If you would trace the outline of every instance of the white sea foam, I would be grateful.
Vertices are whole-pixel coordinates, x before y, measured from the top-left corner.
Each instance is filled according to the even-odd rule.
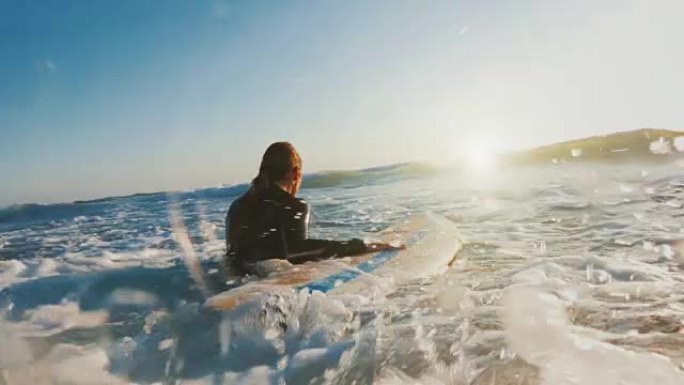
[[[13,283],[19,282],[25,279],[21,277],[22,273],[26,272],[27,266],[23,263],[19,261],[15,260],[10,260],[8,261],[0,261],[0,289],[4,287],[8,286]]]
[[[39,385],[63,384],[86,385],[94,385],[127,384],[128,382],[109,373],[107,369],[109,361],[106,354],[102,349],[91,347],[83,347],[67,344],[59,344],[54,346],[46,356],[26,366],[16,366],[5,370],[3,374],[5,383],[16,385],[28,385],[32,384]]]
[[[95,311],[85,312],[81,311],[77,303],[71,301],[67,301],[58,305],[47,305],[36,308],[27,312],[28,321],[31,326],[36,327],[41,334],[46,334],[43,332],[53,333],[73,328],[89,328],[101,325],[107,321],[108,315],[108,311]]]
[[[527,361],[541,369],[541,385],[640,385],[648,383],[669,384],[674,385],[684,383],[684,375],[665,357],[650,353],[639,353],[627,350],[605,342],[579,335],[573,332],[562,304],[555,296],[532,288],[514,287],[506,291],[503,302],[503,317],[506,327],[506,339],[510,347]]]

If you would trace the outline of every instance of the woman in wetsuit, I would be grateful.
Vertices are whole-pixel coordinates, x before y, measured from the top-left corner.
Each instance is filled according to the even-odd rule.
[[[228,265],[240,273],[251,272],[255,262],[271,259],[285,259],[293,263],[297,263],[334,257],[340,257],[393,248],[386,244],[366,244],[361,240],[337,241],[313,239],[308,238],[310,211],[309,205],[305,201],[295,197],[300,188],[302,179],[302,160],[292,144],[285,142],[278,142],[270,145],[263,156],[258,175],[253,181],[249,191],[232,203],[226,218],[226,232]]]

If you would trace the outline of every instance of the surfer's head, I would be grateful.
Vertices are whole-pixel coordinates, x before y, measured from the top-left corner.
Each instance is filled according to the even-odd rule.
[[[270,145],[264,153],[260,167],[259,173],[252,183],[252,189],[256,192],[263,191],[275,183],[293,195],[297,193],[300,187],[302,176],[302,162],[300,157],[293,145],[288,142],[277,142]]]

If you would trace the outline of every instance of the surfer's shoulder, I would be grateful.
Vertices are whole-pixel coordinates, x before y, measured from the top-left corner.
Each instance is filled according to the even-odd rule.
[[[308,202],[305,200],[300,198],[294,197],[292,197],[292,200],[291,205],[295,210],[300,211],[308,210],[309,206]]]
[[[233,201],[230,205],[227,216],[232,217],[241,215],[246,212],[246,208],[249,199],[246,193]]]
[[[230,205],[229,211],[233,211],[237,209],[244,204],[245,199],[245,195],[243,195],[233,201]]]

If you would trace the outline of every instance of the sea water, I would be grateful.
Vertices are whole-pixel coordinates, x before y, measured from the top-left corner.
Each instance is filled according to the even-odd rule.
[[[225,250],[224,217],[231,202],[248,188],[244,185],[132,196],[66,204],[14,206],[0,210],[0,384],[116,384],[139,383],[242,384],[587,384],[591,385],[684,384],[684,178],[681,164],[559,165],[545,167],[478,170],[439,170],[411,165],[310,176],[301,194],[313,205],[312,237],[339,239],[358,237],[373,240],[376,231],[416,213],[435,212],[453,220],[466,243],[455,264],[440,276],[416,280],[383,297],[330,297],[318,292],[279,291],[229,312],[212,312],[201,306],[206,297],[239,284],[237,278],[224,276],[219,262]]]

